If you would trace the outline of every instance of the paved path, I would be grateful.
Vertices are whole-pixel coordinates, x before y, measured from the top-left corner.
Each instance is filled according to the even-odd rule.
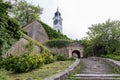
[[[105,63],[103,62],[93,60],[89,59],[81,59],[83,63],[83,68],[82,66],[81,74],[112,74],[111,67]]]

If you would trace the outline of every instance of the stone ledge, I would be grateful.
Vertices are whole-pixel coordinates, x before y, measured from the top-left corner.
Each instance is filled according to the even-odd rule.
[[[107,62],[109,64],[113,67],[120,71],[120,61],[117,61],[112,59],[106,58],[94,57],[90,57],[89,59],[102,61]]]
[[[67,79],[68,75],[74,71],[75,70],[76,70],[79,65],[80,61],[80,59],[77,59],[74,63],[65,70],[64,71],[50,77],[43,79],[46,80],[63,80]]]

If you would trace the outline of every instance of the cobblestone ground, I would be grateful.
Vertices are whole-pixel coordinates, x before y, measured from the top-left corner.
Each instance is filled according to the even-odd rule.
[[[81,59],[83,63],[83,66],[81,70],[80,74],[111,74],[112,72],[111,66],[106,64],[107,63],[102,62],[89,59]]]

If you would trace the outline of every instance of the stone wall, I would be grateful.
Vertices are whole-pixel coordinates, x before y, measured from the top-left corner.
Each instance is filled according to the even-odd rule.
[[[120,61],[117,61],[112,59],[106,58],[94,57],[90,57],[90,59],[95,60],[101,61],[105,62],[109,64],[114,68],[119,71],[117,72],[120,72]]]
[[[48,47],[49,50],[51,50],[51,53],[54,54],[62,54],[66,53],[66,48],[59,48],[61,49],[57,48],[52,48]]]
[[[27,51],[25,46],[29,43],[29,41],[23,38],[22,38],[14,44],[6,53],[6,54],[3,55],[3,57],[10,57],[8,56],[13,55],[18,56],[23,54],[27,52],[25,51]],[[40,53],[41,49],[39,46],[35,45],[34,48],[33,54],[34,53]]]
[[[69,74],[73,72],[75,70],[76,70],[80,63],[80,59],[78,59],[70,66],[68,67],[70,68],[68,68],[62,72],[59,73],[50,77],[43,79],[46,80],[66,80]]]
[[[49,39],[47,34],[44,28],[43,27],[38,21],[35,21],[31,23],[24,27],[23,29],[27,34],[29,36],[33,39],[43,43],[47,42]]]
[[[65,46],[67,47],[59,48],[52,48],[48,47],[51,51],[53,54],[64,54],[69,58],[73,57],[73,53],[72,55],[73,51],[78,51],[80,55],[80,58],[84,57],[83,56],[84,47],[81,45],[77,43],[78,44],[72,44]],[[77,56],[78,56],[78,55],[77,54]]]

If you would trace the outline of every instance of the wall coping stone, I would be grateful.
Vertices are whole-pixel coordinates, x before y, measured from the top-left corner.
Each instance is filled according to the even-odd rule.
[[[75,70],[76,70],[80,63],[80,59],[76,59],[75,62],[66,69],[63,71],[50,77],[43,79],[46,80],[65,80],[67,78],[69,74],[73,72]]]

